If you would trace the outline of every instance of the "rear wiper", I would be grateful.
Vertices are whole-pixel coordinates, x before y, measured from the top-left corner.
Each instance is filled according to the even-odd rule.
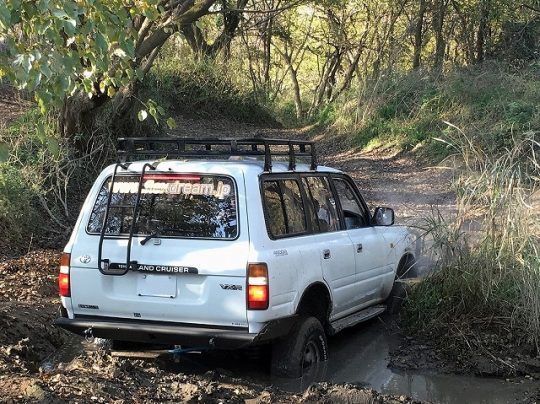
[[[141,240],[140,244],[144,246],[150,239],[155,238],[159,236],[159,233],[155,232],[148,235],[142,240]]]
[[[143,240],[141,240],[140,244],[144,246],[150,239],[158,237],[162,237],[161,236],[159,232],[153,232],[145,237]],[[188,230],[172,229],[166,228],[168,229],[162,229],[163,231],[173,233],[187,233],[191,232]]]

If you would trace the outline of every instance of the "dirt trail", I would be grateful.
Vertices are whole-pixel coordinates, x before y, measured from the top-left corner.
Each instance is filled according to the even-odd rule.
[[[273,387],[236,378],[229,372],[217,369],[201,374],[185,373],[169,368],[170,358],[166,359],[165,366],[158,361],[145,361],[112,357],[106,349],[81,349],[80,339],[52,326],[52,321],[57,315],[58,300],[55,285],[59,252],[52,250],[42,250],[0,263],[0,396],[3,402],[35,402],[58,403],[69,402],[90,403],[159,402],[251,403],[355,402],[364,403],[411,403],[416,402],[402,395],[380,394],[370,389],[354,385],[336,385],[320,383],[299,394],[290,394]]]
[[[441,167],[428,166],[417,163],[411,158],[400,155],[389,156],[376,153],[364,153],[354,147],[346,137],[325,133],[313,127],[298,129],[257,128],[252,125],[235,123],[225,120],[201,121],[177,117],[177,128],[173,135],[198,138],[207,137],[226,137],[239,138],[254,137],[310,139],[316,142],[320,164],[328,165],[342,170],[352,176],[357,183],[367,202],[371,207],[386,206],[394,208],[399,223],[418,223],[419,219],[431,214],[433,207],[446,214],[453,212],[455,207],[455,197],[450,188],[452,172]]]

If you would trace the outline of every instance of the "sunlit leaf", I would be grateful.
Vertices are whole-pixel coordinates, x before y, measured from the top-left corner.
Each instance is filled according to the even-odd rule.
[[[4,2],[2,2],[4,1],[0,2],[0,27],[5,28],[9,27],[10,26],[11,18],[11,14],[9,10],[6,6]]]
[[[148,114],[146,110],[140,110],[138,113],[138,118],[140,122],[144,121],[148,116]]]
[[[107,41],[101,32],[97,32],[95,41],[97,46],[101,51],[105,51],[108,49],[108,45]]]
[[[55,156],[59,156],[60,152],[60,147],[59,143],[56,139],[52,138],[49,137],[47,140],[47,147],[50,153],[54,155]]]
[[[176,120],[171,117],[169,117],[166,122],[168,126],[170,129],[174,129],[177,128]]]

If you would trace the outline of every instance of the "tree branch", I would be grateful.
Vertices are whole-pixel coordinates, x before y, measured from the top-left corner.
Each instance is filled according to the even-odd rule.
[[[521,4],[520,7],[523,8],[531,10],[535,12],[540,13],[540,9],[534,7],[529,5],[523,4]]]

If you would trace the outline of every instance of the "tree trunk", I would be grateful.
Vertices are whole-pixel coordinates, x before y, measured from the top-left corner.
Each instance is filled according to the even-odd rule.
[[[319,83],[315,91],[313,101],[309,111],[309,115],[318,108],[322,104],[325,93],[330,90],[331,92],[332,84],[333,79],[335,83],[335,75],[340,64],[341,60],[341,49],[336,48],[330,57],[326,61],[324,68],[323,74]]]
[[[490,4],[490,0],[481,0],[479,7],[480,7],[479,14],[479,23],[477,35],[476,50],[476,62],[481,64],[484,60],[485,56],[485,43],[487,35],[488,27]]]
[[[273,31],[273,18],[268,18],[268,20],[265,27],[263,41],[264,54],[263,65],[263,74],[264,86],[267,92],[269,90],[270,82],[271,53],[271,47]]]
[[[294,69],[291,56],[286,53],[283,56],[289,68],[289,72],[290,76],[293,86],[293,93],[296,112],[297,119],[302,119],[304,114],[302,105],[300,85],[299,84],[297,74],[297,69]]]
[[[413,68],[415,70],[420,68],[421,64],[421,56],[423,41],[423,32],[424,20],[427,7],[426,0],[420,0],[419,9],[415,30],[414,45]]]
[[[350,87],[354,73],[356,72],[360,58],[363,52],[365,45],[365,38],[367,34],[367,29],[358,47],[346,73],[338,89],[332,95],[330,101],[334,100],[346,90]]]
[[[230,45],[235,35],[241,19],[242,14],[248,0],[238,0],[235,9],[224,8],[222,13],[223,15],[223,27],[220,34],[211,45],[208,44],[201,29],[196,25],[194,21],[181,26],[180,30],[184,35],[189,45],[192,49],[199,57],[203,56],[211,58],[215,58],[224,49],[226,59],[230,54]]]
[[[447,3],[446,0],[436,0],[435,10],[434,15],[434,31],[435,33],[436,45],[434,63],[434,67],[437,72],[441,72],[443,68],[445,54],[446,48],[446,44],[444,36],[444,26],[446,10]]]
[[[300,87],[297,76],[297,71],[291,67],[290,70],[290,74],[291,80],[293,84],[293,89],[295,106],[297,119],[301,120],[303,118],[304,112],[303,114],[303,109],[300,90]]]

